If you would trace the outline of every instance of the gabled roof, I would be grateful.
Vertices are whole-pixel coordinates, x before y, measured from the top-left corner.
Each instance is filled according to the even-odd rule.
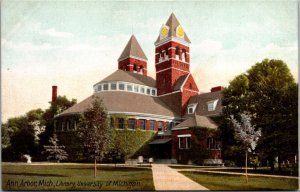
[[[222,112],[222,91],[217,91],[215,92],[210,92],[197,95],[190,97],[189,103],[187,104],[191,104],[198,103],[197,108],[196,106],[195,112],[197,115],[204,116],[216,116],[221,114]],[[216,107],[217,108],[213,111],[208,111],[208,106],[207,102],[214,101],[214,100],[218,100]],[[184,117],[186,118],[193,115],[187,115],[187,109]]]
[[[196,115],[193,115],[181,123],[173,127],[174,128],[183,128],[192,127],[196,126],[209,128],[213,129],[217,129],[218,127],[218,126],[213,120],[208,117]]]
[[[152,87],[156,87],[156,81],[151,77],[135,73],[125,71],[121,70],[116,70],[116,71],[99,82],[98,83],[113,81],[121,81],[133,83],[147,86]]]
[[[127,58],[131,56],[140,58],[146,60],[147,60],[147,58],[141,47],[138,42],[134,35],[132,35],[124,49],[118,60],[119,61],[120,61]]]
[[[181,117],[174,112],[163,102],[157,97],[153,97],[146,95],[131,92],[113,91],[105,91],[103,92],[99,92],[95,93],[91,96],[79,103],[73,106],[62,112],[59,116],[65,115],[69,115],[75,113],[81,113],[83,112],[92,105],[93,95],[100,97],[103,101],[104,105],[108,112],[128,112],[137,113],[150,114],[166,116],[173,117]]]
[[[174,88],[174,92],[176,90],[180,90],[183,85],[190,74],[189,73],[185,75],[179,77],[175,84]]]
[[[176,28],[180,25],[181,25],[176,17],[174,13],[172,13],[166,23],[166,24],[169,28],[169,32],[167,37],[176,37]],[[185,32],[184,33],[184,40],[188,42],[189,43],[191,43]],[[160,41],[160,36],[158,36],[157,40],[154,42],[156,43]]]

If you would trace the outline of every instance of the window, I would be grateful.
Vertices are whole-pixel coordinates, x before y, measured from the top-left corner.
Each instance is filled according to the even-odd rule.
[[[154,120],[150,120],[150,130],[155,130],[156,125],[156,121]]]
[[[170,130],[170,122],[166,122],[166,130]]]
[[[193,89],[193,87],[191,83],[189,85],[189,89]]]
[[[66,121],[66,130],[70,130],[70,121]]]
[[[147,95],[150,95],[150,90],[151,89],[147,88]]]
[[[125,85],[122,83],[120,83],[119,86],[119,90],[125,90]]]
[[[161,85],[163,89],[165,86],[165,78],[162,79],[162,84]]]
[[[146,128],[145,124],[145,120],[143,119],[141,119],[139,120],[140,124],[140,129],[145,130]]]
[[[130,91],[132,91],[132,85],[128,84],[127,86],[127,90]]]
[[[214,111],[216,108],[218,102],[218,98],[217,100],[215,100],[207,102],[208,107],[208,111]]]
[[[116,90],[117,86],[116,83],[111,83],[111,90]]]
[[[100,85],[98,85],[98,91],[101,91],[102,90],[102,86]]]
[[[136,127],[136,120],[134,119],[128,119],[128,128],[131,129],[135,129]]]
[[[134,86],[134,92],[139,92],[139,86],[135,85]]]
[[[155,96],[155,91],[156,90],[152,89],[152,96]]]
[[[145,93],[145,88],[143,87],[141,87],[140,90],[141,93]]]
[[[74,129],[77,130],[77,120],[74,120]]]
[[[207,149],[221,149],[221,145],[220,141],[217,140],[213,138],[207,138]]]
[[[182,58],[183,61],[186,62],[186,50],[185,49],[181,50],[183,51]]]
[[[179,47],[176,47],[176,53],[175,51],[176,55],[176,59],[179,60],[180,58],[180,51]]]
[[[110,124],[111,128],[114,128],[114,120],[111,116],[110,120]]]
[[[108,84],[104,84],[103,89],[104,90],[108,90]]]
[[[188,114],[193,114],[194,113],[197,106],[197,104],[191,104],[189,105],[188,106]]]
[[[144,67],[142,66],[140,66],[140,74],[143,74],[144,70]]]
[[[163,123],[164,122],[160,121],[158,123],[158,131],[163,131]]]
[[[164,54],[164,58],[165,60],[168,59],[168,48],[166,48]]]
[[[123,118],[119,118],[118,121],[118,126],[120,129],[124,129],[125,128],[124,119]]]
[[[134,64],[133,69],[135,71],[137,71],[137,66],[138,65]]]
[[[179,149],[190,149],[191,147],[191,137],[190,135],[184,136],[186,135],[180,136],[182,135],[178,135],[179,139],[178,137],[179,141]]]

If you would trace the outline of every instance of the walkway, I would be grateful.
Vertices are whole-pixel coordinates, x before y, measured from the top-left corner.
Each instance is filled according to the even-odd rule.
[[[152,164],[152,169],[154,185],[156,190],[208,190],[208,189],[195,182],[183,175],[179,173],[174,169],[171,168],[164,164]]]

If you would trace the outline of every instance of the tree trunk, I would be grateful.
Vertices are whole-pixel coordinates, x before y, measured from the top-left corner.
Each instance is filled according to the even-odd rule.
[[[281,155],[279,153],[278,158],[278,169],[281,174],[282,169],[281,164],[282,159],[281,161]]]
[[[97,175],[97,164],[96,159],[95,157],[94,164],[94,177],[98,176]]]
[[[274,158],[272,157],[270,157],[269,160],[271,171],[273,174],[274,170]]]
[[[245,162],[246,170],[245,168],[246,181],[248,184],[248,180],[247,169],[247,160],[248,152],[246,149],[246,155]]]

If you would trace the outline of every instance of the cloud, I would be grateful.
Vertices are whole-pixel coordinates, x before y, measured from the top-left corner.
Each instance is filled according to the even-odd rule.
[[[43,43],[38,45],[34,44],[31,42],[21,42],[17,43],[10,41],[9,41],[4,38],[2,38],[1,41],[1,47],[4,49],[12,50],[20,52],[37,51],[46,51],[56,49],[61,47],[59,46],[52,45],[48,43]]]
[[[298,49],[296,41],[293,45],[287,46],[282,46],[272,43],[261,45],[260,43],[243,40],[234,47],[229,49],[222,48],[221,42],[210,40],[205,40],[199,44],[193,45],[191,58],[192,62],[191,66],[191,70],[198,85],[200,90],[206,92],[212,87],[220,85],[227,86],[230,80],[231,80],[236,76],[247,71],[254,64],[261,61],[266,58],[273,59],[281,59],[287,64],[293,75],[296,81],[298,81],[298,56],[297,58]],[[206,51],[205,49],[212,49]]]
[[[52,28],[51,29],[43,30],[40,31],[40,34],[43,34],[54,37],[67,38],[68,38],[75,36],[71,33],[67,32],[62,32],[55,30],[57,29]]]

